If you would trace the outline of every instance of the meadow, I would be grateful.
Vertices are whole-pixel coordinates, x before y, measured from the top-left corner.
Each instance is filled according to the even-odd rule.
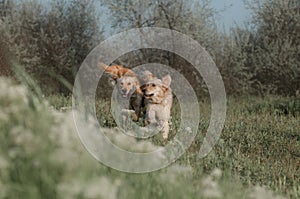
[[[295,199],[300,197],[300,102],[299,98],[270,96],[266,97],[229,97],[226,121],[221,137],[211,153],[203,159],[199,159],[197,155],[207,128],[210,115],[210,104],[209,99],[200,99],[201,118],[197,136],[190,148],[172,165],[159,171],[143,174],[129,174],[114,170],[96,161],[85,149],[81,143],[76,132],[71,112],[71,97],[57,95],[39,98],[30,92],[23,86],[5,78],[0,78],[0,127],[1,131],[0,138],[0,198],[32,198],[107,198],[135,198],[139,199],[156,198],[191,198],[258,199],[291,198]],[[110,131],[114,131],[115,123],[110,113],[109,101],[99,99],[96,103],[97,115],[100,123]],[[172,111],[172,134],[176,133],[180,108],[175,105]],[[162,145],[159,137],[148,140],[154,147]],[[121,142],[129,143],[123,135]]]
[[[55,198],[72,199],[124,199],[172,198],[177,199],[265,199],[300,198],[300,72],[299,55],[300,49],[299,30],[300,10],[299,1],[291,0],[247,0],[243,1],[252,13],[243,26],[235,25],[228,31],[218,25],[221,11],[216,11],[210,0],[157,0],[153,1],[135,0],[58,0],[52,1],[22,0],[1,0],[0,5],[0,199],[28,198],[33,199],[51,199]],[[186,78],[199,98],[200,119],[196,137],[191,145],[182,156],[169,166],[158,171],[142,174],[124,173],[108,167],[94,159],[88,152],[80,140],[74,124],[72,108],[72,91],[76,75],[84,61],[95,47],[115,34],[135,28],[158,27],[177,31],[195,40],[208,52],[221,74],[227,94],[227,111],[226,122],[221,135],[213,149],[205,158],[199,158],[198,153],[208,129],[211,111],[210,99],[201,95],[208,95],[206,81],[183,56],[161,49],[143,47],[114,58],[114,62],[129,68],[152,63],[163,64],[173,68]],[[104,129],[105,135],[123,149],[129,150],[138,145],[139,152],[146,153],[151,149],[161,149],[164,145],[160,133],[146,140],[137,139],[121,134],[111,113],[109,100],[103,98],[111,88],[100,88],[97,93],[95,108],[98,121]],[[175,100],[171,115],[170,143],[180,126],[182,110]],[[90,121],[83,121],[87,132],[96,126]],[[124,49],[111,45],[108,52],[114,55],[116,49]],[[107,62],[99,53],[97,61]],[[192,49],[186,49],[186,52],[197,52]]]

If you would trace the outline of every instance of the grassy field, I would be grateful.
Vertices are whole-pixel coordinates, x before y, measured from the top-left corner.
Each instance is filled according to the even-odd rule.
[[[171,166],[162,170],[146,174],[127,174],[108,168],[94,160],[88,153],[78,139],[70,111],[71,103],[71,97],[55,96],[48,97],[44,101],[40,101],[32,95],[28,93],[24,87],[17,85],[6,79],[0,79],[0,148],[0,198],[91,198],[103,198],[107,199],[122,198],[150,199],[155,198],[220,198],[231,199],[252,198],[256,199],[291,198],[295,199],[300,197],[300,98],[269,96],[264,98],[252,97],[229,98],[226,123],[221,137],[214,149],[205,159],[199,159],[196,155],[202,143],[202,139],[206,132],[210,115],[209,99],[200,101],[201,119],[197,137],[187,152]],[[109,101],[97,100],[96,106],[98,119],[101,124],[109,129],[113,129],[116,125],[110,113]],[[175,105],[172,111],[172,128],[171,135],[175,133],[179,123],[179,108]],[[155,145],[161,145],[160,136],[148,140]]]

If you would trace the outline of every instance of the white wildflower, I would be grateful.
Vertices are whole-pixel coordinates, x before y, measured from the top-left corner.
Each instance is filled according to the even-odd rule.
[[[10,148],[8,152],[8,156],[13,159],[14,157],[15,159],[18,155],[19,154],[21,153],[20,149],[19,149],[15,147],[11,148]]]
[[[78,180],[69,182],[71,181],[60,183],[58,186],[58,194],[62,197],[60,198],[71,199],[76,198],[78,195],[83,193],[85,185],[81,180]]]
[[[27,103],[27,93],[26,89],[22,86],[18,85],[14,85],[11,80],[4,78],[0,78],[0,99],[4,100],[11,104],[15,104],[17,105],[21,103]]]
[[[171,182],[176,183],[178,178],[181,177],[191,177],[193,172],[191,167],[187,166],[175,165],[169,166],[165,173],[163,173],[160,175],[161,179],[168,182],[169,183]]]
[[[3,124],[3,122],[8,122],[9,118],[7,114],[2,110],[0,110],[0,120]]]
[[[65,165],[65,170],[72,170],[76,167],[79,160],[80,155],[84,149],[77,135],[72,115],[71,113],[62,113],[52,110],[53,115],[55,120],[51,130],[51,134],[49,134],[49,138],[56,142],[57,146],[49,158],[53,161],[61,163]]]
[[[117,197],[118,189],[122,181],[118,180],[114,182],[105,177],[102,177],[98,179],[93,179],[86,182],[84,180],[80,179],[76,179],[75,181],[61,184],[58,187],[59,194],[64,198],[69,199],[78,197],[80,194],[83,198],[94,199],[102,198],[109,199],[116,199]]]
[[[29,144],[32,148],[33,142],[36,138],[28,129],[26,129],[21,132],[19,132],[15,138],[15,142],[18,146],[19,145],[25,146]]]
[[[71,107],[62,107],[61,106],[60,111],[65,112],[71,110]]]
[[[9,167],[9,163],[6,158],[5,158],[1,156],[0,157],[0,170],[1,170],[5,169]]]
[[[212,171],[211,176],[214,177],[216,179],[220,179],[222,175],[222,170],[218,168],[216,168]]]
[[[145,153],[156,151],[161,149],[161,147],[156,146],[151,143],[152,142],[144,141],[139,141],[139,142],[133,137],[128,135],[135,134],[132,132],[127,132],[126,134],[116,129],[110,129],[102,128],[101,130],[109,139],[113,144],[122,149],[134,152]]]
[[[15,143],[17,146],[22,148],[23,152],[25,152],[27,155],[35,153],[39,151],[43,146],[44,145],[42,137],[34,135],[32,132],[27,129],[24,129],[23,132],[19,133],[15,138]]]
[[[84,194],[85,198],[94,199],[102,198],[109,199],[116,199],[117,197],[117,195],[118,189],[121,183],[120,181],[116,181],[113,183],[107,178],[105,177],[100,178],[100,179],[89,182],[86,187]]]
[[[185,130],[185,132],[190,133],[192,133],[192,129],[190,127],[186,127]]]
[[[0,194],[0,198],[7,198],[7,186],[1,182],[1,179],[0,182],[0,191],[1,189]]]
[[[111,142],[120,148],[124,150],[130,150],[130,148],[136,144],[136,140],[133,137],[126,135],[122,132],[120,132],[112,130],[106,129],[102,129],[109,138]]]
[[[203,179],[202,180],[202,184],[204,188],[203,193],[203,195],[207,198],[221,198],[222,196],[222,195],[221,191],[217,182],[213,180],[214,179],[210,176],[208,176]]]
[[[156,146],[150,142],[145,141],[141,141],[139,142],[134,146],[132,146],[132,150],[133,150],[137,152],[143,153],[147,153],[155,151],[161,149],[160,147]]]
[[[19,125],[15,125],[17,126],[12,127],[10,131],[10,135],[13,137],[17,137],[20,133],[21,134],[24,128],[24,126]]]
[[[192,167],[188,166],[174,165],[173,165],[168,168],[168,172],[177,173],[175,174],[184,175],[191,175],[193,171]]]
[[[51,136],[52,139],[57,141],[61,146],[64,146],[68,148],[72,148],[74,145],[75,144],[80,144],[77,137],[75,126],[72,115],[71,113],[59,113],[54,112],[53,114],[54,114],[55,123],[52,127],[52,131],[53,133]]]
[[[255,186],[249,195],[250,198],[253,199],[285,199],[284,197],[280,196],[276,196],[272,191],[260,186]]]

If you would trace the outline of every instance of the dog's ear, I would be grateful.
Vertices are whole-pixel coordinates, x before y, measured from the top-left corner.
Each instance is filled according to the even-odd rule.
[[[127,68],[124,68],[123,66],[123,68],[119,70],[118,75],[119,73],[119,77],[126,76],[128,76],[135,77],[136,75],[133,71]]]
[[[162,82],[165,86],[169,87],[171,84],[171,76],[169,75],[167,75],[162,78]]]
[[[113,86],[115,86],[117,84],[117,80],[112,78],[109,78],[109,83]]]

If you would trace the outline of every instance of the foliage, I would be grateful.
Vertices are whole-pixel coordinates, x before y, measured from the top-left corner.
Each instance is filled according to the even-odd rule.
[[[211,46],[212,38],[211,36],[215,34],[214,27],[215,29],[214,17],[216,12],[211,8],[209,0],[202,0],[197,2],[186,0],[181,1],[179,0],[172,1],[168,0],[142,1],[142,0],[135,1],[129,0],[130,1],[118,0],[113,2],[101,1],[103,5],[108,6],[112,20],[112,25],[115,31],[116,32],[132,28],[151,27],[161,27],[179,31],[186,34],[190,35],[201,42],[204,47]]]
[[[56,184],[60,179],[62,165],[56,163],[50,160],[49,156],[57,145],[54,139],[50,139],[51,135],[54,131],[53,124],[56,123],[44,105],[39,103],[35,97],[29,95],[25,88],[19,85],[14,85],[10,80],[0,78],[1,94],[0,93],[1,108],[0,126],[1,132],[1,144],[0,157],[1,161],[0,178],[1,183],[6,187],[1,189],[0,198],[53,198],[57,197]]]
[[[216,25],[214,19],[216,12],[211,6],[209,0],[194,1],[188,0],[166,0],[144,1],[140,0],[136,1],[131,0],[127,1],[121,0],[115,1],[100,1],[105,8],[108,8],[108,12],[114,33],[134,28],[149,27],[160,27],[178,31],[187,35],[199,42],[214,58],[218,57],[220,40]],[[205,84],[197,70],[194,69],[188,62],[178,55],[171,52],[164,51],[159,49],[141,49],[126,54],[118,58],[116,62],[124,65],[130,67],[148,63],[159,63],[167,65],[177,70],[187,78],[198,94],[203,93],[202,87],[206,89]]]
[[[70,89],[79,66],[90,50],[103,38],[99,30],[110,25],[113,33],[133,28],[148,27],[163,27],[178,31],[190,36],[201,44],[210,54],[221,71],[228,94],[240,95],[245,94],[265,95],[265,94],[296,95],[299,91],[300,72],[299,65],[299,6],[291,4],[292,0],[285,1],[279,0],[248,0],[247,4],[254,14],[247,27],[233,27],[229,35],[218,31],[215,21],[218,13],[212,8],[209,0],[194,1],[190,0],[176,0],[134,1],[130,0],[104,1],[55,0],[48,4],[32,0],[21,2],[6,0],[0,7],[1,12],[0,29],[1,34],[0,53],[1,75],[11,75],[9,60],[15,57],[25,66],[26,70],[35,76],[43,86],[45,93],[68,93],[66,86]],[[187,78],[198,94],[203,95],[207,90],[199,73],[188,63],[179,56],[172,53],[156,49],[141,49],[122,56],[114,61],[130,68],[141,64],[154,62],[168,65],[178,70]],[[99,19],[97,15],[103,10],[108,17]],[[12,56],[8,56],[7,49],[11,52]]]
[[[34,77],[40,81],[41,85],[48,85],[44,87],[45,92],[52,93],[51,89],[65,93],[67,92],[63,85],[58,81],[63,78],[72,84],[75,75],[80,65],[89,52],[98,42],[101,37],[98,24],[98,19],[95,13],[93,2],[89,1],[81,1],[75,0],[69,1],[61,0],[57,0],[48,5],[42,4],[36,1],[26,1],[18,3],[14,6],[12,6],[10,14],[2,18],[0,28],[1,36],[1,40],[5,41],[5,45],[9,47],[10,52],[14,55],[21,64],[25,66],[27,72],[34,75]]]
[[[239,58],[234,63],[240,65],[239,69],[243,75],[242,81],[246,82],[250,88],[248,92],[262,95],[269,94],[294,95],[298,92],[300,80],[299,49],[300,44],[299,35],[300,25],[299,27],[300,13],[299,7],[291,6],[292,0],[285,1],[277,0],[268,1],[270,0],[260,1],[255,0],[251,1],[248,1],[248,6],[253,10],[253,16],[251,25],[247,30],[235,29],[233,33],[235,45],[238,46],[238,50],[234,52],[234,57]]]

